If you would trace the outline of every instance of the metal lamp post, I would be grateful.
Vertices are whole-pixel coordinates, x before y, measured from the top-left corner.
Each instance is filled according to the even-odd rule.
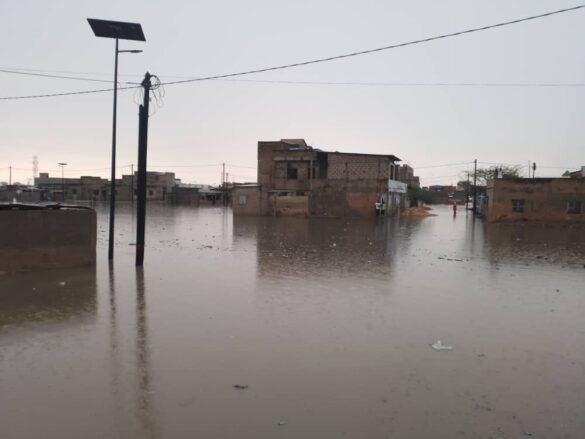
[[[93,19],[87,18],[88,22],[96,36],[115,39],[115,56],[114,79],[114,90],[113,113],[111,175],[110,194],[109,242],[108,251],[108,259],[112,261],[114,250],[114,228],[116,185],[115,180],[116,172],[116,135],[118,72],[118,53],[139,53],[143,50],[119,50],[118,45],[119,39],[139,41],[146,41],[140,24],[107,20]]]
[[[64,162],[61,162],[57,164],[61,167],[62,175],[61,183],[62,189],[62,201],[65,202],[65,191],[64,172],[64,167],[68,164]]]

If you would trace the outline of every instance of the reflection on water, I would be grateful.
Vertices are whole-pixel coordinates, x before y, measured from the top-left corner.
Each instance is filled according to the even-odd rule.
[[[522,436],[581,438],[585,429],[585,333],[583,281],[585,258],[585,227],[529,224],[486,224],[461,212],[454,218],[450,209],[437,208],[438,217],[387,219],[377,221],[283,218],[232,218],[229,209],[149,207],[145,269],[134,270],[133,213],[120,207],[115,265],[106,264],[107,240],[100,239],[97,268],[0,277],[0,438],[122,437],[127,438],[339,438],[430,437],[509,438]],[[429,346],[439,339],[454,350],[438,353]],[[100,231],[107,230],[107,208],[99,212]]]
[[[154,426],[155,418],[153,415],[151,407],[152,403],[151,399],[153,394],[150,383],[150,354],[149,350],[148,336],[145,281],[143,268],[141,267],[136,269],[136,345],[138,386],[137,390],[137,411],[142,430],[145,434],[141,437],[146,437],[155,438],[155,433]]]
[[[585,249],[585,226],[576,224],[559,224],[527,223],[507,224],[503,223],[489,224],[485,226],[486,241],[490,259],[495,262],[525,263],[537,260],[544,263],[583,268]]]
[[[253,236],[257,247],[258,276],[345,276],[349,277],[356,276],[383,277],[390,274],[392,266],[392,260],[401,242],[405,243],[395,231],[400,225],[392,218],[375,221],[354,220],[287,218],[262,218],[234,217],[234,231],[236,248],[241,248],[238,241],[247,236]]]
[[[74,318],[76,322],[88,320],[95,316],[96,308],[96,274],[95,267],[86,267],[73,270],[67,270],[45,271],[35,275],[23,274],[0,278],[0,332],[4,326],[19,325],[25,322],[46,322],[53,321],[65,322]]]

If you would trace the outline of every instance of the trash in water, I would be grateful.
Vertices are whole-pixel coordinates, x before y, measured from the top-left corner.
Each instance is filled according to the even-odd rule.
[[[441,340],[437,340],[434,344],[431,345],[432,348],[438,351],[448,350],[452,350],[454,348],[451,346],[447,346],[442,344]]]
[[[233,385],[233,388],[243,390],[248,388],[250,386],[246,385],[241,385],[235,384],[237,385]]]
[[[57,284],[60,286],[65,286],[66,284],[66,282],[64,281],[62,281]]]
[[[276,424],[279,426],[285,426],[287,423],[284,421],[280,421]]]

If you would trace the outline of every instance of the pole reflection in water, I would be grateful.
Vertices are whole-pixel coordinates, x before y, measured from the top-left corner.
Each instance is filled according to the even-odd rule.
[[[110,317],[109,326],[111,373],[111,381],[113,401],[115,408],[114,413],[116,425],[120,425],[121,402],[120,395],[120,376],[119,372],[121,367],[120,362],[120,354],[118,341],[119,337],[117,319],[116,295],[114,265],[111,259],[108,264],[109,307]]]
[[[136,272],[136,335],[137,365],[138,387],[136,397],[137,411],[138,419],[142,428],[144,433],[150,438],[156,437],[152,411],[152,403],[151,399],[152,395],[149,369],[150,356],[148,340],[147,313],[146,307],[145,286],[144,272],[142,267],[137,267]]]

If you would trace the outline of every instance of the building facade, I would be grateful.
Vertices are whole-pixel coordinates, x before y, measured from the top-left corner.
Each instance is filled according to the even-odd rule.
[[[237,186],[233,190],[233,206],[235,214],[281,215],[345,216],[374,216],[376,202],[382,199],[389,206],[389,180],[396,181],[400,159],[393,155],[378,155],[354,153],[329,152],[311,147],[302,139],[285,139],[278,141],[258,141],[258,184]]]
[[[528,220],[545,221],[585,222],[585,179],[577,178],[514,178],[512,179],[493,179],[488,181],[487,190],[487,207],[486,218],[490,221],[524,221]]]
[[[91,201],[95,202],[110,201],[110,180],[99,177],[89,176],[82,176],[78,178],[72,178],[50,177],[48,173],[40,173],[39,177],[35,178],[35,187],[43,191],[45,201]],[[175,186],[175,174],[171,172],[147,172],[147,187],[146,193],[148,201],[166,201]],[[132,175],[122,175],[121,179],[116,179],[116,201],[123,202],[130,202],[136,199],[136,173]]]

